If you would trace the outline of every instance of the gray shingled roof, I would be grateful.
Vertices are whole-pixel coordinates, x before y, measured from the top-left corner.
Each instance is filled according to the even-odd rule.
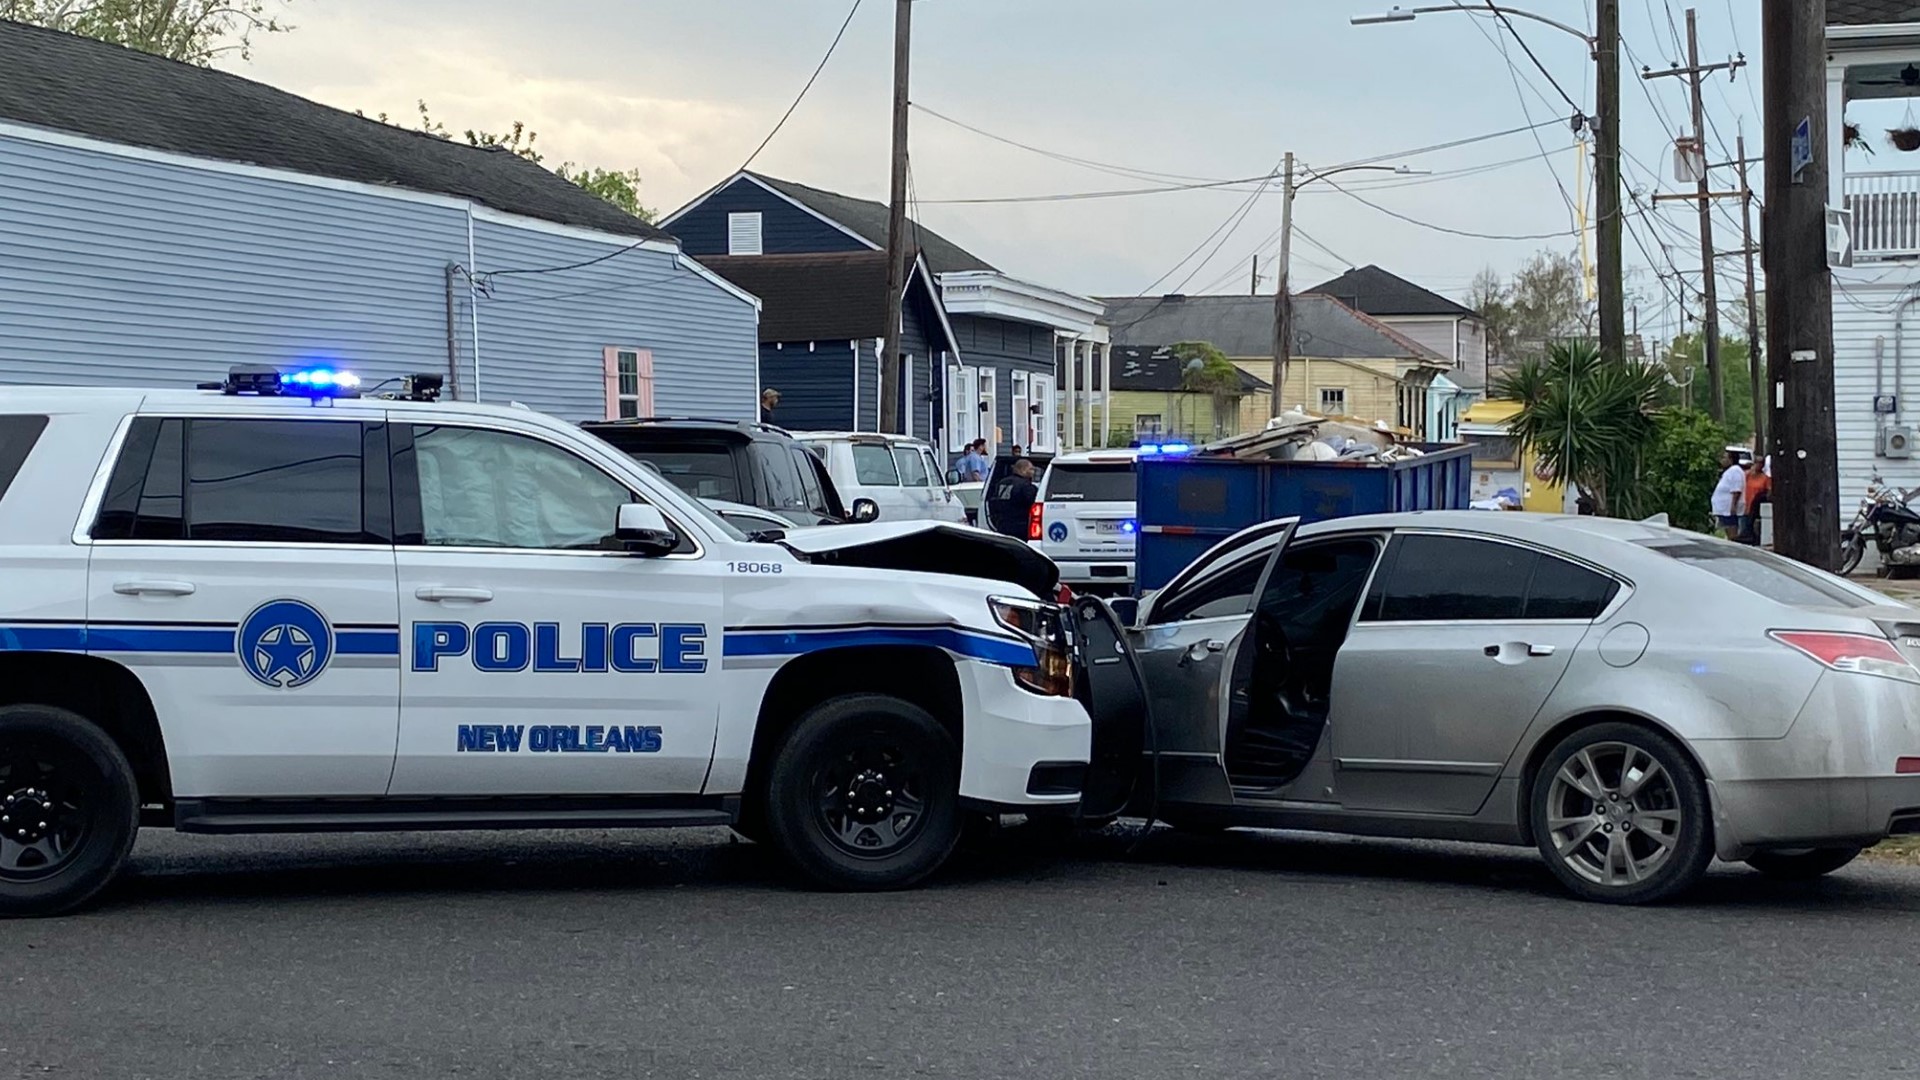
[[[1304,291],[1333,297],[1364,313],[1374,316],[1422,316],[1475,317],[1476,313],[1464,306],[1374,265],[1367,265],[1347,272],[1318,286]]]
[[[1826,21],[1829,26],[1895,24],[1920,22],[1920,4],[1910,0],[1828,0]]]
[[[884,248],[887,242],[889,210],[885,203],[855,198],[750,171],[751,176],[778,192],[854,232],[876,246]],[[916,235],[929,267],[935,274],[962,271],[993,271],[995,267],[924,226],[917,226]]]
[[[1112,371],[1115,391],[1177,392],[1183,389],[1183,365],[1174,355],[1172,345],[1155,346],[1114,346],[1111,351]],[[1239,378],[1239,393],[1263,392],[1271,389],[1270,383],[1236,367]]]
[[[663,237],[664,233],[537,165],[506,151],[477,148],[344,112],[235,75],[178,62],[94,40],[0,20],[0,119],[122,144],[358,182],[468,198],[508,213],[638,238]]]
[[[1252,358],[1272,355],[1274,328],[1274,299],[1269,296],[1176,296],[1103,298],[1114,345],[1157,345],[1169,342],[1206,341],[1233,358]],[[1294,297],[1294,357],[1356,359],[1406,358],[1446,363],[1443,357],[1330,297],[1305,293]]]

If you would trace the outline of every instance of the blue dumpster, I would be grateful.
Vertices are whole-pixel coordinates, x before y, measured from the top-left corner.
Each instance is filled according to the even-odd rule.
[[[1227,457],[1141,457],[1138,468],[1136,591],[1143,593],[1163,586],[1178,572],[1220,540],[1256,523],[1284,517],[1300,517],[1304,523],[1352,515],[1419,510],[1466,509],[1470,504],[1472,446],[1433,443],[1422,456],[1395,462],[1246,460]]]

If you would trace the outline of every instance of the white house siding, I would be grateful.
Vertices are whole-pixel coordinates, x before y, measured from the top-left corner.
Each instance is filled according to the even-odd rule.
[[[1834,321],[1835,422],[1838,453],[1840,500],[1836,513],[1850,513],[1876,469],[1887,482],[1906,488],[1920,486],[1920,458],[1888,459],[1877,456],[1878,432],[1886,422],[1920,427],[1920,303],[1913,304],[1903,315],[1903,334],[1896,335],[1896,317],[1904,299],[1920,294],[1920,280],[1911,264],[1884,264],[1834,270],[1833,317]],[[1898,394],[1899,414],[1881,417],[1873,412],[1875,393]],[[1876,381],[1876,349],[1880,373]]]
[[[326,361],[353,368],[370,382],[413,372],[447,371],[446,267],[469,262],[469,205],[456,199],[308,181],[305,177],[143,153],[56,136],[0,132],[0,384],[188,386],[219,377],[233,364]],[[481,399],[515,401],[574,420],[604,415],[603,345],[633,345],[654,350],[656,409],[753,416],[757,326],[753,304],[675,264],[671,253],[633,251],[573,273],[498,278],[493,298],[480,300]],[[619,249],[623,238],[563,230],[481,211],[471,236],[481,269],[565,265]],[[474,325],[463,278],[456,292],[455,332],[462,396],[472,397]]]
[[[751,302],[712,283],[667,251],[630,248],[631,241],[569,231],[541,223],[507,224],[481,214],[474,223],[475,262],[488,288],[480,299],[480,395],[487,400],[517,400],[571,420],[604,416],[603,352],[611,345],[652,351],[655,413],[745,419],[757,418],[758,317]],[[541,274],[497,274],[501,270],[565,267],[610,255],[592,266]]]

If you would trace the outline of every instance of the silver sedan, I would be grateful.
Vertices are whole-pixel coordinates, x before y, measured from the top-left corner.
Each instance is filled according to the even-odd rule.
[[[1920,830],[1920,611],[1766,552],[1655,524],[1513,513],[1449,512],[1348,518],[1301,527],[1274,521],[1227,539],[1134,609],[1083,599],[1076,610],[1089,662],[1083,669],[1102,732],[1095,759],[1146,764],[1119,784],[1090,782],[1089,799],[1193,829],[1251,826],[1537,845],[1556,877],[1578,897],[1649,903],[1693,886],[1715,855],[1779,877],[1812,877],[1834,870],[1886,835]]]

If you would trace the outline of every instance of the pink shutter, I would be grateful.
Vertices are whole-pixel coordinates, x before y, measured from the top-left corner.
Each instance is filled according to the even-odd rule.
[[[637,350],[638,393],[637,410],[639,416],[648,417],[655,415],[654,408],[654,382],[653,359],[650,350]]]
[[[615,347],[604,347],[603,352],[603,363],[605,406],[605,418],[610,420],[619,418],[619,390],[618,351]]]

